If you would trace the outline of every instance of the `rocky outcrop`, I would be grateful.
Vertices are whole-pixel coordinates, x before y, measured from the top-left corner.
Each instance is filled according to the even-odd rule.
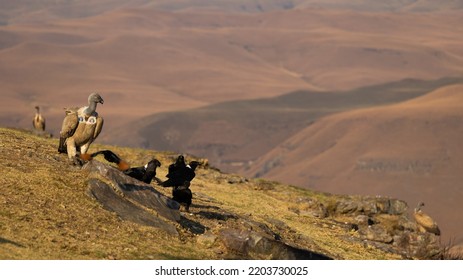
[[[170,234],[178,236],[181,229],[195,235],[199,244],[222,251],[224,258],[233,259],[330,259],[331,257],[288,242],[288,238],[273,231],[269,225],[281,232],[291,232],[291,229],[285,230],[287,226],[271,219],[270,223],[258,222],[249,217],[228,212],[218,207],[209,207],[188,215],[181,215],[178,203],[165,196],[149,185],[127,176],[115,168],[97,161],[91,161],[83,167],[89,174],[89,194],[103,205],[104,209],[117,213],[122,219],[144,225],[160,228]],[[408,259],[439,259],[442,253],[436,235],[420,232],[415,223],[407,217],[407,205],[404,201],[383,197],[345,196],[331,196],[331,200],[322,202],[313,197],[303,197],[295,201],[294,208],[290,208],[295,214],[320,219],[329,219],[333,225],[344,230],[346,234],[343,239],[380,249],[386,252],[400,255]],[[265,181],[258,181],[253,187],[261,191],[271,191],[274,185]],[[198,199],[205,200],[204,195],[198,193]],[[244,184],[248,181],[240,181],[235,184]]]
[[[329,257],[322,254],[299,248],[292,246],[276,240],[270,236],[253,231],[248,230],[224,229],[220,233],[217,239],[227,248],[228,253],[227,257],[229,258],[264,259],[274,259],[297,260],[329,260]]]
[[[88,182],[89,188],[89,195],[95,198],[105,209],[117,213],[122,219],[127,220],[144,225],[160,228],[171,234],[177,235],[178,233],[174,224],[180,220],[179,204],[167,197],[157,191],[151,186],[128,176],[124,174],[115,168],[97,161],[91,161],[84,166],[84,170],[88,171],[90,178]]]
[[[89,171],[88,190],[89,195],[97,200],[105,209],[116,213],[121,219],[148,226],[159,228],[172,235],[179,235],[179,228],[185,229],[189,232],[198,236],[196,241],[205,246],[223,249],[224,258],[232,259],[330,259],[328,256],[289,244],[285,243],[280,236],[272,231],[265,223],[257,222],[249,218],[227,212],[219,208],[196,212],[196,216],[212,221],[208,227],[196,221],[194,217],[189,218],[180,215],[178,203],[156,191],[152,186],[129,177],[113,167],[97,161],[91,161],[84,166],[84,170]],[[215,235],[205,231],[207,228],[212,229],[211,225],[220,228]]]
[[[117,213],[122,219],[143,225],[160,228],[173,235],[179,235],[174,225],[171,225],[139,206],[127,199],[117,194],[112,187],[100,180],[96,179],[90,179],[88,183],[89,185],[89,194],[96,199],[102,204],[104,209]]]
[[[344,199],[340,199],[337,203],[333,213],[338,214],[366,214],[364,215],[382,214],[401,215],[405,213],[408,207],[406,202],[400,200],[383,197],[351,197]]]
[[[338,199],[330,214],[334,218],[342,216],[345,221],[346,217],[350,222],[349,229],[357,231],[358,237],[351,239],[355,242],[361,242],[367,246],[372,246],[388,252],[397,254],[409,259],[437,259],[442,257],[442,250],[440,247],[438,238],[433,234],[419,231],[415,222],[410,220],[407,214],[408,205],[404,201],[383,197],[370,197],[352,196]]]

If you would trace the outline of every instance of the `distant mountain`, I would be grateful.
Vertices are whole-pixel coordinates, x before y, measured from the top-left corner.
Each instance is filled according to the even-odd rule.
[[[344,10],[368,12],[429,12],[458,10],[463,8],[463,0],[392,0],[388,1],[374,0],[355,0],[351,1],[339,0],[223,0],[219,1],[209,0],[96,0],[81,1],[74,0],[0,0],[0,23],[4,24],[28,21],[41,21],[56,18],[83,18],[98,15],[122,8],[132,8],[155,9],[169,11],[191,11],[195,10],[232,12],[237,13],[260,13],[285,10],[307,9]]]
[[[463,82],[463,78],[448,78],[435,81],[424,81],[409,79],[397,82],[345,91],[320,92],[314,91],[298,91],[276,97],[242,101],[232,101],[214,104],[196,109],[156,114],[140,119],[107,132],[101,136],[103,141],[115,144],[188,153],[207,157],[212,164],[228,172],[234,172],[243,171],[258,158],[264,155],[293,135],[310,126],[320,118],[333,113],[394,103],[417,97],[443,86]],[[260,176],[266,174],[261,171],[255,173],[245,172],[249,176]]]
[[[261,177],[328,192],[370,195],[383,195],[402,198],[411,205],[415,205],[420,201],[424,201],[428,210],[440,222],[446,241],[454,238],[463,239],[463,222],[459,214],[463,211],[461,200],[463,193],[462,183],[463,151],[461,141],[463,134],[463,84],[441,88],[426,95],[399,104],[351,111],[328,116],[317,121],[290,138],[252,164],[249,168],[241,170],[242,174]]]
[[[79,2],[83,11],[102,13],[81,17],[58,17],[45,8],[41,9],[41,0],[27,7],[14,5],[15,1],[3,2],[5,10],[11,9],[11,21],[0,28],[0,81],[2,88],[0,99],[0,125],[29,128],[35,105],[40,105],[47,120],[47,129],[56,136],[59,131],[64,107],[84,105],[89,92],[100,91],[106,102],[98,111],[107,118],[103,135],[119,126],[152,114],[190,109],[227,101],[269,98],[296,91],[345,91],[366,86],[383,84],[409,78],[430,80],[461,75],[463,67],[463,43],[460,30],[461,16],[454,12],[425,14],[405,13],[375,13],[318,9],[293,9],[249,14],[194,10],[168,11],[149,8],[151,1],[112,2],[107,5],[100,1]],[[79,14],[81,9],[58,1],[51,5],[55,10],[69,5],[71,11]],[[86,3],[100,6],[85,8]],[[35,16],[43,16],[43,20],[35,21]],[[34,7],[39,10],[30,13]]]

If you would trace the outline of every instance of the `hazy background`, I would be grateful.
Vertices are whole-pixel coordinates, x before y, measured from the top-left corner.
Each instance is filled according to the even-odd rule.
[[[211,163],[224,171],[238,173],[248,177],[261,177],[327,192],[392,196],[407,201],[412,209],[420,200],[426,203],[425,210],[438,221],[443,233],[442,241],[462,241],[463,213],[463,152],[461,144],[463,129],[463,0],[356,1],[326,0],[195,0],[136,1],[100,0],[83,1],[69,0],[0,0],[0,126],[30,129],[35,106],[40,105],[47,120],[47,131],[58,136],[64,107],[86,105],[87,95],[96,90],[106,101],[97,110],[106,120],[98,142],[193,154],[209,158]]]

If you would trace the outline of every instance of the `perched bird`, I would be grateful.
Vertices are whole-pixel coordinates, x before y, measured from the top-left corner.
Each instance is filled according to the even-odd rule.
[[[184,158],[181,154],[177,159],[175,163],[171,164],[168,169],[168,174],[165,176],[169,179],[162,183],[162,187],[170,187],[183,186],[186,181],[191,182],[195,176],[195,171],[196,167],[200,165],[200,163],[196,161],[192,161],[187,165],[185,162]]]
[[[189,213],[189,208],[192,202],[192,193],[190,188],[190,182],[185,180],[184,185],[174,187],[172,193],[172,199],[185,206],[185,210]]]
[[[58,150],[61,153],[67,153],[70,160],[74,160],[78,151],[81,154],[85,154],[89,148],[91,143],[97,138],[101,131],[103,126],[103,119],[96,111],[97,104],[99,103],[103,104],[103,98],[97,93],[91,93],[88,98],[88,106],[77,108],[66,109],[66,115],[63,121],[60,133],[60,140]]]
[[[173,187],[172,195],[174,200],[181,204],[185,205],[185,209],[188,213],[190,206],[192,202],[192,193],[190,188],[191,182],[195,177],[195,169],[201,164],[197,161],[192,161],[187,165],[184,160],[184,156],[180,155],[175,162],[169,166],[169,173],[165,176],[169,178],[161,184],[164,187]]]
[[[183,155],[179,155],[174,163],[169,165],[168,170],[168,175],[167,173],[166,177],[169,178],[179,170],[180,170],[187,166],[186,165],[185,160]]]
[[[144,166],[130,168],[124,171],[125,174],[136,179],[144,182],[145,183],[150,184],[152,180],[156,175],[156,168],[161,166],[161,163],[156,159],[152,159]]]
[[[130,165],[110,150],[104,150],[89,154],[85,154],[81,155],[81,158],[88,161],[92,159],[98,155],[102,154],[107,161],[113,163],[117,164],[120,171],[125,171],[129,169]]]
[[[428,215],[423,212],[422,213],[421,207],[423,207],[425,203],[421,202],[416,206],[418,207],[414,209],[414,218],[419,228],[422,232],[429,232],[434,234],[438,236],[440,235],[440,230],[436,222]]]
[[[85,159],[91,159],[99,154],[103,154],[104,158],[108,161],[117,164],[119,169],[124,173],[129,176],[145,183],[150,184],[153,179],[156,175],[156,169],[161,166],[160,160],[154,159],[151,160],[144,166],[130,168],[129,164],[127,163],[114,153],[109,150],[102,150],[104,151],[99,151],[92,154]]]
[[[39,106],[35,106],[36,112],[32,122],[33,126],[36,131],[45,131],[45,127],[46,125],[45,120],[41,113],[40,112],[40,108]]]

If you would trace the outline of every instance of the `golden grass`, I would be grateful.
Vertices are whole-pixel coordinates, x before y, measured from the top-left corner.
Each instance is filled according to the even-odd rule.
[[[173,237],[155,228],[143,226],[122,220],[114,213],[104,210],[99,203],[87,195],[87,173],[69,164],[66,156],[56,153],[57,140],[42,138],[23,131],[0,128],[0,168],[3,174],[0,178],[0,238],[0,259],[219,259],[224,257],[222,248],[216,244],[211,248],[197,241],[198,235],[178,225],[179,237]],[[241,226],[239,219],[226,217],[245,217],[267,225],[288,243],[341,259],[394,259],[399,257],[371,248],[366,248],[345,238],[353,233],[348,232],[331,219],[319,219],[296,214],[292,209],[297,206],[296,200],[305,197],[327,202],[335,197],[276,183],[260,180],[244,181],[232,184],[228,182],[233,175],[223,174],[213,168],[200,168],[192,186],[194,197],[191,213],[185,217],[206,227],[206,232],[217,233],[223,228]],[[158,177],[163,180],[169,164],[174,161],[176,155],[171,153],[94,144],[90,150],[112,149],[135,166],[144,164],[153,156],[159,159],[164,165],[158,169]],[[170,190],[154,186],[161,192],[170,196]],[[205,216],[205,212],[225,219],[216,219]]]

